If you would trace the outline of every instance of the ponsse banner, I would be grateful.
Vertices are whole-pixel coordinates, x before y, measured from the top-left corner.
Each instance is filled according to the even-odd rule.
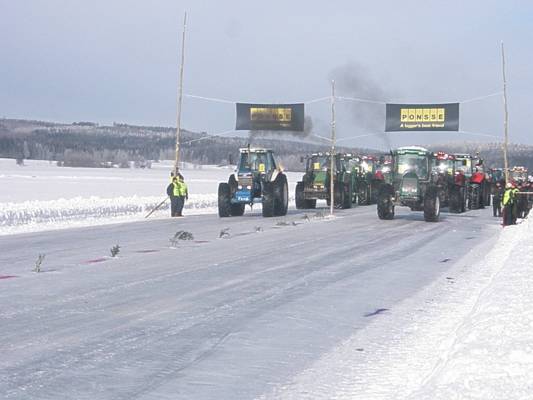
[[[256,104],[236,103],[236,130],[251,130],[294,131],[304,131],[304,104]]]
[[[386,124],[385,131],[459,131],[459,103],[448,103],[444,104],[386,104]]]

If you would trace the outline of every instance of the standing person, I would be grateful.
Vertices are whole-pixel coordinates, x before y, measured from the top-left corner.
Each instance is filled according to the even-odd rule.
[[[501,217],[502,213],[501,202],[502,204],[503,191],[504,191],[502,186],[500,182],[497,182],[495,188],[493,196],[493,216],[496,217]]]
[[[503,209],[503,225],[506,226],[511,225],[516,223],[516,206],[515,195],[516,189],[513,184],[509,182],[506,185],[506,189],[503,195],[502,203]]]
[[[175,217],[177,213],[177,199],[174,193],[175,184],[177,180],[177,179],[172,172],[171,175],[171,180],[170,184],[166,187],[166,192],[170,199],[170,205],[171,217]]]
[[[188,200],[188,189],[183,177],[180,173],[175,178],[173,182],[173,194],[176,200],[175,209],[175,217],[179,217],[183,216],[182,211],[184,206],[185,200]]]
[[[527,195],[523,194],[528,191],[528,186],[526,182],[519,184],[518,190],[523,193],[517,196],[517,217],[520,218],[525,218],[526,216],[527,211],[528,203]]]
[[[518,205],[519,195],[517,194],[519,190],[516,185],[517,184],[513,184],[512,189],[512,196],[513,200],[512,211],[512,220],[511,222],[513,225],[516,224],[518,216]]]
[[[528,192],[528,194],[524,196],[527,198],[527,205],[525,215],[525,217],[527,217],[532,207],[533,203],[533,193],[530,192],[533,192],[533,179],[530,179],[528,183],[526,191]]]

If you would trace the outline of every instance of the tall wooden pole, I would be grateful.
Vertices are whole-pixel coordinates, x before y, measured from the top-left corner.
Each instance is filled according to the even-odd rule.
[[[335,82],[336,81],[332,80],[332,90],[331,103],[332,109],[331,132],[331,145],[330,158],[331,162],[330,167],[330,215],[333,215],[334,205],[334,182],[335,174],[334,170],[335,164],[335,142],[336,138],[335,125]]]
[[[187,13],[185,11],[184,17],[182,38],[181,49],[181,59],[179,76],[178,89],[177,115],[176,141],[175,157],[174,174],[177,175],[179,170],[179,147],[181,124],[182,95],[183,89],[183,72],[184,68],[185,46],[185,38],[187,17]]]
[[[503,90],[504,112],[504,142],[503,146],[504,160],[504,167],[505,179],[506,183],[509,182],[509,174],[508,151],[508,117],[507,96],[506,85],[505,62],[504,44],[502,40],[501,44],[502,62],[503,86]]]

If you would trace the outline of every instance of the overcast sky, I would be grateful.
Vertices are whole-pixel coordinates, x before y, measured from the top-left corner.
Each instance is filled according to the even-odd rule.
[[[306,101],[330,95],[330,80],[335,78],[338,95],[401,102],[454,102],[498,92],[502,87],[500,42],[504,40],[506,48],[511,141],[533,144],[531,125],[533,82],[533,2],[508,0],[386,1],[199,1],[156,0],[148,1],[120,0],[0,0],[0,117],[39,119],[63,122],[92,121],[102,123],[123,122],[135,124],[175,126],[178,70],[183,13],[188,12],[184,92],[190,94],[248,102],[289,102]],[[233,129],[235,121],[234,105],[185,98],[181,125],[187,129],[216,133]],[[337,128],[339,138],[384,132],[384,106],[339,101],[337,105]],[[503,105],[501,95],[461,105],[461,129],[468,132],[501,135],[503,131]],[[419,144],[460,140],[492,140],[487,137],[453,133],[391,133],[392,146],[414,143]],[[312,117],[316,134],[329,135],[330,104],[326,101],[306,105],[306,113]],[[369,136],[343,142],[355,145],[384,147],[383,136]]]

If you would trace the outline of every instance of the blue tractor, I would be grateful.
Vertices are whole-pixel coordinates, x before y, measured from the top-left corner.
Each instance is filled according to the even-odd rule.
[[[240,159],[236,171],[229,178],[228,183],[220,183],[218,189],[218,213],[220,217],[243,216],[246,204],[251,206],[255,203],[262,203],[262,217],[284,216],[287,212],[288,206],[288,185],[286,176],[275,159],[272,150],[268,149],[247,147],[240,149]]]

